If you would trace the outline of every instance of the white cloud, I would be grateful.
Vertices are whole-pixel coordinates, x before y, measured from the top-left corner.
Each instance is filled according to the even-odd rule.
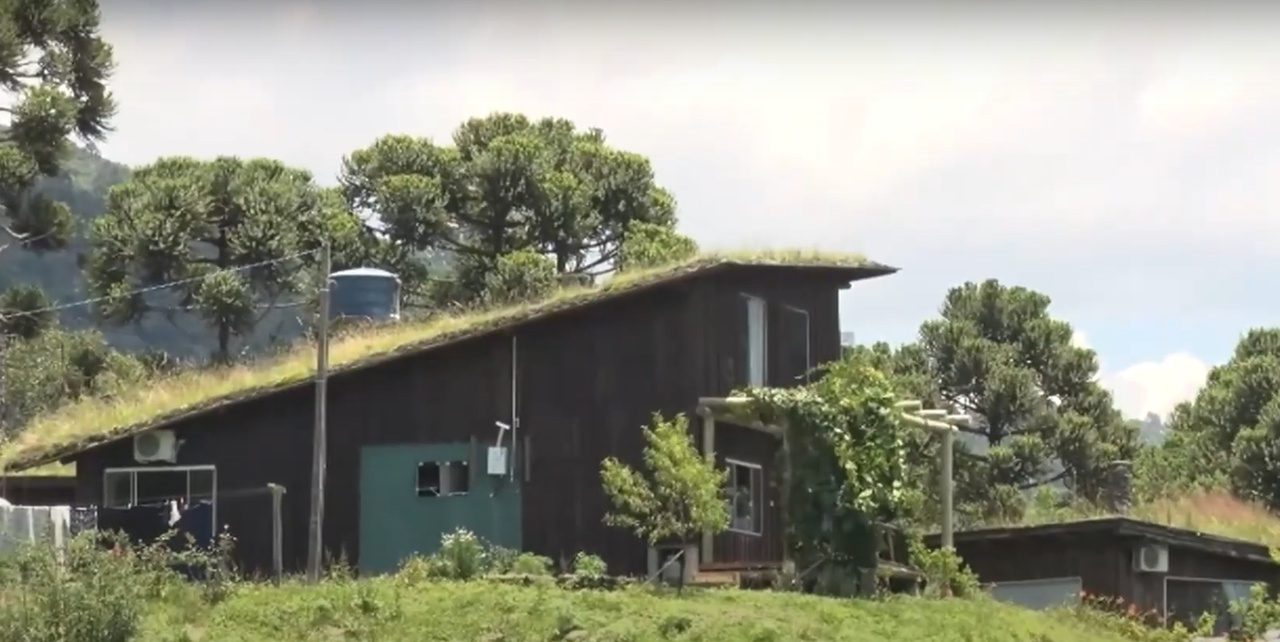
[[[1106,362],[1099,358],[1099,374],[1097,380],[1105,388],[1112,392],[1117,407],[1125,418],[1145,418],[1148,413],[1153,413],[1165,419],[1178,403],[1191,400],[1204,384],[1211,365],[1187,352],[1175,352],[1155,361],[1139,362],[1116,371],[1109,370]],[[1094,350],[1086,333],[1075,328],[1070,343],[1077,347]]]
[[[1102,384],[1113,392],[1117,405],[1126,418],[1141,418],[1152,412],[1165,418],[1178,403],[1192,399],[1204,384],[1210,368],[1208,363],[1189,353],[1180,352],[1169,355],[1160,360],[1137,363],[1116,372],[1104,373],[1101,378]]]

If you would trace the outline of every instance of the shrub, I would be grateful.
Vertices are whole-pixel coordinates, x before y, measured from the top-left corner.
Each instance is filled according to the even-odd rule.
[[[121,537],[93,533],[72,538],[61,552],[49,546],[27,546],[0,559],[0,639],[10,642],[122,642],[135,637],[147,602],[168,599],[187,588],[176,569],[181,569],[201,584],[201,595],[206,602],[219,601],[230,594],[235,585],[233,572],[225,557],[230,545],[208,552],[193,549],[174,550],[168,537],[147,547],[131,548]]]
[[[546,576],[551,574],[552,560],[548,558],[530,553],[521,553],[514,560],[511,565],[510,572],[517,574],[526,575]]]
[[[962,558],[951,548],[929,549],[918,536],[911,539],[910,544],[911,559],[924,575],[926,583],[925,593],[926,597],[955,597],[964,598],[977,596],[982,592],[977,576],[964,562]]]
[[[607,576],[607,566],[603,559],[596,555],[584,552],[578,552],[573,561],[573,569],[572,573],[575,577],[582,578],[599,578]]]
[[[474,578],[488,570],[485,544],[473,533],[463,527],[442,536],[440,551],[436,555],[441,565],[441,569],[445,576],[451,579],[466,580]]]
[[[651,426],[643,429],[647,444],[643,452],[646,475],[611,456],[602,462],[601,476],[604,489],[614,508],[605,517],[606,524],[630,529],[652,546],[668,539],[687,544],[705,532],[720,533],[729,525],[729,514],[724,500],[723,489],[728,473],[705,459],[697,450],[689,433],[687,418],[681,414],[668,421],[655,412]]]
[[[1267,631],[1280,626],[1280,603],[1269,596],[1265,585],[1260,583],[1252,586],[1248,598],[1234,602],[1230,606],[1230,613],[1240,619],[1239,633],[1246,639],[1260,639]]]

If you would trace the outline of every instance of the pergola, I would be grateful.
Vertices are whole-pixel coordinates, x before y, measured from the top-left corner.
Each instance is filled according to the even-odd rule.
[[[731,423],[735,426],[765,433],[781,441],[783,488],[789,488],[791,479],[788,432],[785,420],[775,423],[765,423],[750,413],[752,399],[740,397],[700,397],[696,413],[701,418],[703,455],[709,463],[715,464],[715,439],[717,422]],[[954,435],[958,426],[968,425],[968,415],[950,415],[940,410],[923,410],[921,401],[912,400],[896,403],[903,422],[942,434],[940,492],[942,501],[942,546],[953,548],[953,477],[952,470]],[[713,558],[713,537],[711,531],[704,531],[702,538],[699,562],[710,562]],[[783,530],[783,569],[794,571],[794,564],[790,557],[785,524]],[[780,496],[783,521],[787,514],[788,493],[784,492]]]

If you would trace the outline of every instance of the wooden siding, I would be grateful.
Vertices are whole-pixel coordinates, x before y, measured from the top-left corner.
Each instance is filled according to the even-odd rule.
[[[0,496],[14,505],[43,506],[66,505],[74,502],[76,490],[76,478],[71,476],[34,476],[10,475],[0,477]]]
[[[600,554],[615,571],[638,573],[646,569],[645,547],[629,532],[602,524],[609,505],[600,483],[600,463],[609,455],[636,466],[644,445],[642,430],[654,413],[691,415],[698,398],[696,351],[690,346],[689,289],[672,287],[573,318],[529,328],[519,334],[520,408],[521,428],[530,440],[530,473],[524,489],[525,548],[567,563],[580,550]]]
[[[782,559],[783,546],[782,517],[780,506],[781,481],[778,466],[779,440],[762,432],[719,422],[716,429],[716,459],[721,466],[727,466],[726,459],[732,459],[761,466],[764,485],[762,511],[763,527],[759,535],[727,531],[714,538],[712,563],[731,563],[746,565],[776,563]]]
[[[1088,534],[994,539],[990,540],[957,541],[956,550],[983,582],[997,582],[1079,576],[1085,593],[1118,597],[1144,611],[1163,613],[1166,577],[1201,578],[1219,580],[1254,580],[1274,585],[1280,577],[1276,566],[1266,563],[1219,555],[1189,547],[1169,546],[1169,573],[1145,573],[1134,571],[1132,564],[1132,551],[1141,544],[1142,538],[1120,536],[1102,532]]]
[[[804,346],[780,338],[800,336],[779,306],[790,305],[810,312],[810,361],[815,365],[840,356],[836,282],[830,276],[779,275],[766,269],[742,269],[677,283],[493,334],[333,377],[329,386],[329,434],[324,538],[328,555],[342,555],[354,563],[359,550],[359,465],[362,446],[396,444],[493,443],[496,421],[519,419],[515,457],[520,484],[524,548],[565,562],[581,549],[602,555],[615,572],[636,573],[645,570],[645,545],[627,531],[602,524],[608,505],[599,480],[600,461],[611,455],[637,465],[643,447],[642,428],[655,412],[693,415],[699,396],[723,396],[738,387],[740,292],[755,294],[770,302],[769,381],[776,385],[795,385]],[[285,485],[285,568],[298,569],[304,564],[309,510],[313,388],[303,387],[235,405],[173,426],[182,442],[178,465],[211,464],[218,468],[218,520],[237,536],[240,561],[250,570],[266,570],[270,561],[270,500],[263,490],[268,482]],[[102,469],[134,466],[130,439],[85,452],[77,460],[77,501],[88,504],[102,501]],[[778,517],[766,511],[766,534],[758,543],[726,543],[733,557],[750,562],[781,555]],[[744,431],[725,431],[717,450],[766,456],[769,438]],[[511,412],[512,336],[516,339],[517,412]]]

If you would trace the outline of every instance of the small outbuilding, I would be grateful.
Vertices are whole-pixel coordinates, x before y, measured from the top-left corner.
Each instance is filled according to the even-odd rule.
[[[1181,622],[1191,625],[1206,611],[1218,614],[1218,628],[1223,632],[1231,626],[1228,603],[1246,596],[1254,584],[1263,583],[1273,591],[1280,580],[1280,565],[1261,544],[1121,517],[1114,517],[1063,523],[973,530],[955,533],[955,550],[997,599],[1037,609],[1079,602],[1083,594],[1116,598],[1144,613],[1153,613],[1165,623]]]

